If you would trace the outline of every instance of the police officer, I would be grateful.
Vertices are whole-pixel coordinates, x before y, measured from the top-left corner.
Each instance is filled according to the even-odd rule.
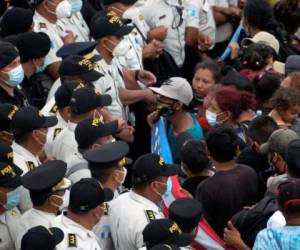
[[[68,205],[68,193],[67,189],[70,187],[71,183],[68,179],[64,178],[67,166],[64,162],[57,160],[50,160],[31,171],[25,174],[22,178],[22,183],[25,188],[29,190],[31,200],[33,204],[33,207],[23,214],[18,225],[16,245],[18,250],[21,243],[21,239],[27,230],[35,226],[41,225],[45,227],[50,227],[58,212]]]
[[[57,246],[57,250],[65,250],[68,246],[70,249],[75,248],[89,250],[100,250],[99,240],[92,230],[95,225],[99,222],[104,212],[104,202],[112,199],[113,195],[112,191],[109,189],[103,189],[98,181],[93,178],[83,178],[72,186],[70,193],[70,197],[68,211],[66,215],[62,214],[55,219],[54,226],[58,227],[63,230],[65,236],[63,242]]]
[[[57,118],[54,116],[43,116],[40,111],[36,108],[32,106],[26,106],[28,107],[23,107],[17,111],[12,120],[11,125],[14,136],[14,141],[12,146],[14,153],[14,163],[20,167],[23,171],[25,173],[40,165],[42,158],[41,154],[43,151],[43,147],[46,142],[47,128],[53,126],[57,123]],[[40,160],[39,155],[41,158]]]
[[[88,151],[84,154],[84,158],[88,161],[88,165],[93,177],[97,179],[103,186],[111,189],[114,193],[114,198],[117,198],[122,191],[124,191],[124,187],[122,185],[126,179],[127,170],[125,166],[131,164],[132,160],[125,157],[129,153],[129,148],[128,144],[122,141],[118,141],[97,147]],[[108,215],[108,210],[110,204],[106,203],[106,209],[104,215],[99,223],[95,226],[94,231],[96,235],[100,238],[100,244],[102,249],[110,250],[115,249],[112,242],[109,224]]]
[[[17,106],[7,103],[3,103],[5,104],[0,104],[0,121],[1,119],[0,128],[0,142],[2,142],[11,145],[13,141],[13,134],[11,130],[11,125],[10,125],[13,118],[18,109]]]
[[[28,106],[28,102],[25,96],[17,85],[21,84],[24,78],[24,72],[22,67],[20,61],[19,53],[15,46],[8,42],[1,41],[0,44],[0,103],[10,103],[15,105],[19,107],[23,106],[27,104]]]
[[[19,222],[20,217],[20,213],[16,207],[20,201],[20,194],[18,188],[21,184],[21,180],[20,175],[23,171],[13,164],[8,164],[0,161],[0,249],[16,249],[14,245],[16,238],[16,227]]]
[[[48,65],[48,60],[46,56],[50,50],[51,42],[49,38],[45,33],[39,32],[40,33],[32,32],[27,32],[20,35],[16,43],[16,46],[19,51],[22,66],[25,75],[23,80],[21,84],[22,89],[28,99],[30,104],[39,108],[40,109],[43,107],[46,101],[47,93],[50,87],[53,83],[52,79],[45,74],[41,75],[44,72]]]
[[[179,173],[179,167],[166,165],[163,159],[158,154],[145,154],[137,159],[133,166],[132,175],[133,189],[129,192],[121,195],[116,199],[111,202],[109,210],[109,219],[112,237],[116,249],[137,249],[143,246],[143,239],[142,232],[147,224],[152,220],[162,218],[164,217],[158,205],[162,200],[162,196],[167,190],[168,177]]]
[[[39,32],[43,32],[47,34],[50,38],[51,42],[51,49],[48,57],[49,63],[48,70],[53,79],[57,79],[58,77],[57,71],[60,63],[60,59],[56,55],[57,50],[62,47],[64,43],[70,43],[74,42],[74,38],[72,32],[65,31],[63,27],[58,24],[58,19],[69,17],[71,14],[71,6],[68,0],[36,0],[36,8],[34,16],[34,31]]]
[[[155,245],[163,243],[164,244],[173,244],[180,247],[184,247],[190,245],[194,237],[192,235],[182,232],[182,231],[177,224],[177,223],[169,219],[156,219],[158,220],[153,220],[147,225],[143,231],[143,237],[145,244],[147,248],[148,249],[155,246]]]
[[[101,122],[100,118],[90,118],[84,120],[80,122],[75,129],[75,138],[78,145],[78,152],[71,156],[69,160],[69,166],[67,175],[70,180],[74,183],[85,177],[91,177],[91,175],[87,162],[83,157],[84,153],[97,146],[107,144],[112,142],[114,138],[112,137],[117,133],[118,127],[118,122],[114,121],[106,123]]]
[[[75,139],[74,132],[77,125],[80,121],[89,118],[100,118],[100,115],[97,109],[99,109],[110,104],[112,100],[109,95],[101,95],[96,89],[92,87],[87,86],[75,90],[72,95],[70,106],[70,119],[67,128],[63,129],[55,139],[53,142],[53,156],[58,159],[68,162],[71,156],[78,151],[77,143]]]
[[[42,226],[37,226],[28,230],[24,236],[23,235],[21,246],[21,250],[55,250],[56,245],[57,245],[63,240],[64,236],[63,232],[61,229],[54,227],[46,228]]]

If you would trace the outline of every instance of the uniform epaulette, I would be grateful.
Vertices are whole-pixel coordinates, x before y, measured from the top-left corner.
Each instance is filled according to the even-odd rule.
[[[145,213],[147,218],[149,222],[156,219],[154,212],[151,210],[145,210]]]
[[[57,136],[62,130],[62,128],[56,128],[54,131],[53,136],[53,141]]]
[[[68,247],[77,247],[77,239],[75,234],[73,234],[69,233],[68,236]]]
[[[31,161],[26,161],[26,163],[28,170],[29,171],[33,170],[35,167],[34,163]]]

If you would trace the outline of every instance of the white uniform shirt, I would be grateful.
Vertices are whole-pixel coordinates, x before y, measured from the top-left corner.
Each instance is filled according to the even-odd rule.
[[[88,163],[83,157],[81,153],[77,152],[68,159],[67,164],[67,171],[66,176],[72,183],[73,184],[79,181],[80,179],[85,178],[91,178],[91,173],[88,167]]]
[[[198,28],[200,32],[201,32],[206,35],[209,36],[212,41],[212,47],[214,46],[216,33],[216,26],[214,18],[212,9],[208,1],[209,0],[187,0],[186,3],[186,8],[187,18],[186,25],[187,27],[191,27]]]
[[[17,237],[16,246],[20,247],[21,245],[21,241],[23,236],[30,228],[41,225],[47,228],[51,227],[53,222],[56,217],[56,215],[52,213],[48,213],[34,208],[32,208],[26,212],[22,215],[20,220],[18,224]]]
[[[64,250],[68,249],[69,246],[72,250],[74,246],[78,248],[76,249],[87,250],[101,250],[98,239],[94,233],[75,222],[62,214],[55,219],[54,224],[53,226],[58,227],[64,232],[64,238],[62,242],[58,245],[56,246],[57,250]]]
[[[56,116],[58,120],[57,124],[55,126],[48,128],[47,137],[47,141],[45,145],[44,146],[44,150],[48,157],[53,155],[53,146],[55,138],[56,138],[63,129],[67,128],[68,124],[62,117],[58,111],[56,114]]]
[[[53,155],[56,159],[61,160],[67,162],[70,157],[74,154],[78,152],[78,147],[77,143],[75,139],[75,134],[74,134],[77,124],[70,122],[69,122],[66,128],[61,131],[57,136],[53,142]]]
[[[56,22],[61,26],[62,26],[64,30],[68,31],[72,31],[72,32],[74,36],[74,42],[86,42],[90,41],[90,38],[89,29],[81,13],[79,12],[76,13],[71,15],[71,17],[67,18],[60,19]]]
[[[226,41],[231,35],[233,31],[233,28],[231,23],[227,22],[227,23],[221,25],[217,27],[216,35],[216,39],[215,42],[217,43]],[[210,5],[213,6],[226,7],[224,8],[233,7],[237,7],[237,0],[209,0]]]
[[[34,22],[34,31],[37,32],[42,32],[46,33],[49,37],[51,41],[51,47],[50,51],[47,56],[50,65],[51,64],[55,62],[60,61],[62,60],[56,56],[56,51],[64,45],[63,41],[61,37],[65,36],[66,34],[62,27],[56,24],[51,23],[37,12],[36,10],[33,18]]]
[[[0,249],[3,250],[16,250],[15,246],[17,227],[21,215],[17,208],[13,208],[13,209],[9,211],[5,211],[4,213],[0,215]]]
[[[121,195],[110,203],[109,214],[109,221],[111,232],[112,238],[116,249],[121,250],[134,250],[138,249],[143,246],[143,237],[142,232],[151,219],[155,219],[164,218],[164,216],[160,210],[158,206],[151,201],[144,197],[139,195],[132,191]]]
[[[51,87],[48,93],[47,99],[46,103],[47,103],[52,99],[54,99],[55,95],[55,94],[57,90],[61,85],[61,81],[59,77],[57,80],[56,78],[56,80]]]
[[[142,15],[144,16],[145,20],[151,29],[156,27],[162,25],[168,28],[167,35],[164,41],[165,48],[172,56],[179,67],[183,65],[185,57],[185,53],[184,49],[185,45],[185,36],[186,18],[185,14],[184,5],[180,0],[152,0],[147,2],[144,6],[140,7]],[[181,19],[177,9],[181,9]]]

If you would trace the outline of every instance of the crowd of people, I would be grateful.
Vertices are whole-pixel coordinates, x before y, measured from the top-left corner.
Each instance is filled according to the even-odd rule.
[[[0,4],[0,250],[162,250],[166,249],[227,250],[275,250],[300,249],[300,0],[34,0],[2,0]],[[164,159],[165,149],[170,149],[171,159]],[[160,140],[159,134],[165,132],[167,141]]]

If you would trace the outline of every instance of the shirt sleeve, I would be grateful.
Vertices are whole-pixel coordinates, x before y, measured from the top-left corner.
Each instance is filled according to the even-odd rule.
[[[253,250],[268,250],[272,249],[272,245],[271,247],[270,242],[268,239],[267,234],[267,230],[265,229],[261,231],[260,231],[257,236],[253,247]]]
[[[199,16],[201,5],[200,1],[191,0],[187,0],[185,4],[186,14],[186,26],[189,27],[199,28]]]

